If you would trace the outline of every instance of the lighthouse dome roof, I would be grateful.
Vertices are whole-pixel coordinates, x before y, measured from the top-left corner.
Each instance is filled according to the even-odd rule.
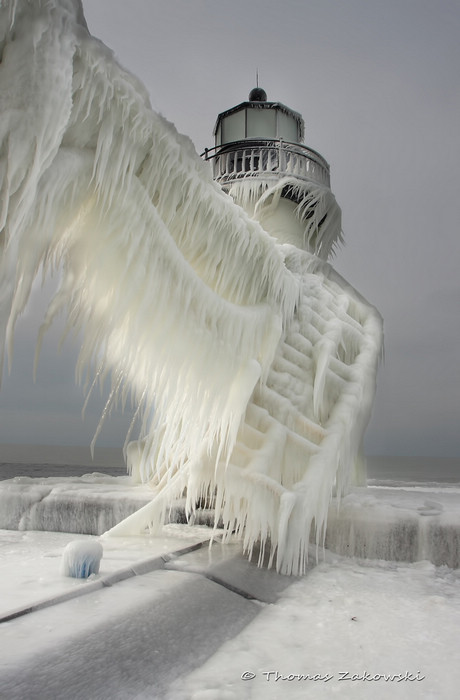
[[[249,101],[252,101],[263,102],[267,101],[267,94],[263,88],[257,86],[257,87],[253,88],[249,94]]]

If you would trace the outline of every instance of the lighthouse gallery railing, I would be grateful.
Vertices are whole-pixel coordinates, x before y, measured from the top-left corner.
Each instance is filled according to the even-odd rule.
[[[213,177],[223,185],[229,184],[233,181],[248,177],[260,177],[278,179],[291,176],[330,187],[330,178],[329,165],[319,153],[305,146],[278,140],[263,141],[259,140],[233,142],[205,150],[202,156],[207,160],[212,161]]]

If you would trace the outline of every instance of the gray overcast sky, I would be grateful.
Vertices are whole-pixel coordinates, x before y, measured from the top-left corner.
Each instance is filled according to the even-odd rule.
[[[460,2],[454,0],[234,0],[83,0],[89,30],[112,48],[121,63],[145,82],[153,107],[191,137],[199,153],[212,143],[212,130],[218,113],[244,100],[255,83],[256,70],[270,100],[278,100],[301,112],[306,122],[306,143],[324,155],[331,165],[332,188],[342,208],[346,244],[332,262],[339,272],[381,311],[385,322],[385,363],[379,371],[377,399],[365,442],[367,454],[460,456],[460,278],[458,271],[460,260],[460,136]],[[60,355],[57,350],[58,329],[51,331],[42,352],[36,386],[32,382],[33,349],[43,301],[37,293],[19,326],[12,375],[5,377],[0,399],[0,442],[88,444],[95,428],[100,402],[91,402],[85,422],[80,419],[83,391],[73,386],[77,343],[67,343]],[[116,415],[100,435],[100,445],[119,445],[129,420]]]

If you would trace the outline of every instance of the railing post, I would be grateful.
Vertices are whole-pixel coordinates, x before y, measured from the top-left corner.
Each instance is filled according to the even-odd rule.
[[[283,146],[283,142],[281,138],[280,138],[278,150],[278,167],[280,172],[284,172],[283,161],[282,156],[284,155]]]

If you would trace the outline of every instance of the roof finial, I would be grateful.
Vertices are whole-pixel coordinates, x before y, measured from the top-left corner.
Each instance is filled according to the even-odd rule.
[[[267,100],[267,94],[263,89],[259,87],[259,71],[256,67],[256,87],[252,89],[249,95],[249,101],[253,101],[264,102]]]

